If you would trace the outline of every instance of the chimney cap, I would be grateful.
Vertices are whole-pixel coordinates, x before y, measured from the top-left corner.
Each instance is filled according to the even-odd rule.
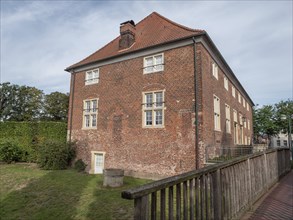
[[[134,26],[135,26],[135,22],[133,20],[130,20],[126,21],[120,24],[121,25],[123,25],[129,23]]]

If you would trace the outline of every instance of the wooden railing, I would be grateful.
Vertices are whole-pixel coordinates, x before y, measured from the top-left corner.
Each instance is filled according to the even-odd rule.
[[[290,153],[289,149],[274,149],[241,157],[225,162],[189,172],[176,176],[164,179],[147,184],[140,187],[122,192],[122,198],[127,199],[134,199],[134,219],[212,219],[234,219],[239,217],[262,195],[273,185],[277,182],[280,177],[290,171]]]

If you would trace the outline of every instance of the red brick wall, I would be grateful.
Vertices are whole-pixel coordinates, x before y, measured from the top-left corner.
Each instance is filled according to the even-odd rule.
[[[193,169],[195,167],[194,128],[192,121],[194,106],[194,70],[193,47],[188,46],[164,52],[164,71],[150,74],[143,74],[143,57],[133,59],[100,67],[100,80],[98,84],[84,86],[85,72],[76,73],[73,109],[72,138],[78,141],[78,151],[77,158],[81,158],[89,165],[87,169],[91,169],[91,151],[101,151],[106,152],[105,163],[105,168],[122,168],[129,172],[146,173],[157,175],[172,175]],[[165,128],[142,128],[142,92],[165,89]],[[82,130],[83,99],[98,98],[98,116],[97,129],[87,130]]]
[[[133,59],[100,67],[100,80],[98,84],[84,86],[85,72],[76,73],[74,93],[72,129],[72,139],[77,140],[78,148],[77,159],[82,158],[88,165],[87,170],[91,169],[91,151],[101,151],[106,153],[105,160],[105,168],[123,168],[127,174],[146,177],[168,176],[188,171],[195,168],[195,150],[194,101],[195,97],[194,90],[194,58],[193,45],[170,50],[164,52],[164,71],[150,74],[143,74],[143,57]],[[252,133],[252,114],[251,107],[249,113],[238,101],[238,89],[236,85],[236,99],[232,95],[232,84],[229,80],[229,92],[224,87],[224,74],[220,67],[217,81],[212,74],[212,59],[209,53],[201,44],[197,44],[196,52],[198,101],[199,119],[199,150],[200,168],[204,165],[206,147],[234,146],[233,109],[236,109],[238,114],[242,112],[244,116],[250,120],[251,129],[244,129],[244,134],[249,137]],[[165,113],[164,128],[142,128],[142,93],[155,90],[165,90]],[[98,98],[98,112],[97,129],[86,130],[82,129],[83,99]],[[214,117],[213,94],[220,98],[221,114],[221,131],[214,131]],[[231,118],[231,134],[227,134],[225,130],[225,103],[230,104]],[[69,120],[71,112],[69,110]]]
[[[200,66],[200,72],[202,79],[202,115],[203,113],[202,137],[205,147],[211,147],[215,146],[218,147],[222,146],[225,147],[234,146],[234,137],[233,114],[233,109],[237,110],[238,118],[239,123],[239,112],[248,119],[250,120],[250,130],[246,127],[244,130],[244,134],[248,137],[252,137],[252,110],[250,105],[248,112],[246,108],[243,107],[242,97],[241,99],[241,103],[238,102],[238,93],[240,89],[235,85],[234,86],[236,90],[236,95],[235,99],[232,95],[232,83],[229,79],[228,88],[228,92],[224,87],[224,74],[223,70],[219,67],[218,76],[218,80],[213,76],[212,71],[212,64],[214,61],[211,56],[202,44],[198,44],[198,51],[197,53],[201,55]],[[221,131],[214,131],[214,117],[213,94],[220,98],[220,109]],[[226,125],[225,104],[230,105],[231,134],[226,132]],[[243,97],[248,101],[248,97],[241,95]],[[240,131],[239,133],[239,139],[240,137]]]

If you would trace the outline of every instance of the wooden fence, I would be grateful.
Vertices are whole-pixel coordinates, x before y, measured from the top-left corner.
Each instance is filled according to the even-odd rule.
[[[122,192],[122,198],[127,199],[134,199],[134,219],[191,219],[237,219],[261,196],[273,185],[278,181],[280,177],[290,171],[290,150],[285,148],[283,149],[274,149],[245,156],[225,162],[189,172],[176,176],[164,179],[147,184],[140,187]]]

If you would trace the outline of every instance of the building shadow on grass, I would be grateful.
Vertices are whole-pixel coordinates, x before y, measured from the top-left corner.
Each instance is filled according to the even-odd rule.
[[[91,176],[82,174],[78,174],[72,170],[64,170],[60,171],[53,171],[29,183],[29,184],[22,188],[12,192],[1,201],[0,208],[0,219],[52,219],[56,220],[60,219],[64,220],[69,219],[74,219],[76,212],[76,205],[78,202],[83,189],[91,179]]]

